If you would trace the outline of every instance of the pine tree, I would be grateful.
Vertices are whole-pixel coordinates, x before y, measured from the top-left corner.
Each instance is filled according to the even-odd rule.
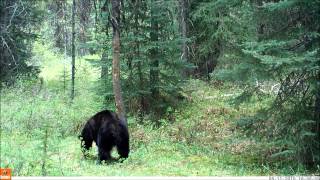
[[[126,65],[124,71],[124,87],[124,93],[128,110],[132,112],[138,112],[142,117],[145,113],[154,115],[156,119],[160,118],[166,111],[167,107],[175,107],[179,93],[180,83],[183,79],[181,79],[181,71],[184,69],[186,62],[181,60],[181,36],[179,30],[178,14],[175,13],[178,7],[177,2],[167,1],[150,1],[125,1],[124,6],[124,13],[122,20],[123,29],[122,38],[122,54]]]
[[[236,62],[226,68],[221,68],[219,75],[223,79],[232,81],[238,84],[243,84],[246,88],[241,96],[238,97],[238,102],[242,102],[249,99],[253,96],[258,96],[265,95],[269,93],[277,93],[274,102],[271,106],[259,112],[255,117],[243,118],[239,123],[244,125],[245,129],[253,129],[248,126],[260,127],[267,129],[266,134],[258,130],[253,131],[261,136],[268,136],[270,143],[276,143],[278,150],[270,157],[286,157],[285,160],[297,160],[305,164],[309,167],[313,167],[320,162],[319,134],[318,101],[319,103],[318,94],[319,54],[319,28],[320,4],[316,1],[294,1],[265,2],[259,1],[252,2],[249,7],[250,11],[243,11],[243,17],[248,17],[249,13],[252,18],[251,22],[242,21],[245,27],[251,27],[250,35],[244,31],[240,32],[247,38],[243,39],[239,38],[235,38],[239,44],[237,53],[231,53],[232,57],[240,57],[241,61]],[[265,91],[264,88],[267,84],[279,85],[279,90]]]
[[[44,12],[40,10],[39,5],[32,0],[29,1],[25,0],[1,0],[0,3],[0,68],[0,83],[5,83],[11,85],[14,83],[17,76],[24,75],[36,76],[39,71],[37,67],[33,65],[28,64],[27,62],[31,57],[32,44],[36,38],[36,34],[30,30],[34,29],[38,29],[35,26],[42,16]]]

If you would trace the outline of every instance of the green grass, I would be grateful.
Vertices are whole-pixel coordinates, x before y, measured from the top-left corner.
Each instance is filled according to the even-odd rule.
[[[260,101],[254,100],[235,109],[227,101],[241,91],[231,86],[217,87],[213,84],[207,84],[198,80],[191,80],[185,85],[186,99],[173,114],[174,120],[164,120],[161,126],[156,128],[150,123],[151,119],[145,119],[146,124],[140,125],[134,117],[129,117],[130,145],[131,152],[129,158],[122,163],[114,162],[101,165],[97,165],[97,149],[94,145],[87,160],[83,158],[80,148],[80,142],[77,136],[82,126],[90,116],[103,108],[102,98],[95,94],[95,82],[98,77],[98,70],[85,61],[77,65],[78,75],[76,81],[77,94],[74,102],[70,104],[68,89],[62,90],[61,74],[63,69],[62,61],[56,61],[62,57],[49,51],[43,46],[37,45],[35,52],[37,58],[46,59],[41,63],[42,71],[41,75],[45,83],[41,86],[39,80],[19,80],[15,86],[8,88],[3,88],[1,94],[1,167],[9,167],[13,169],[13,176],[39,176],[43,175],[52,176],[214,176],[273,175],[304,175],[309,173],[300,164],[291,164],[267,160],[269,145],[244,135],[237,131],[234,121],[243,115],[254,114],[259,108],[267,105],[270,100]],[[113,152],[113,156],[117,156],[117,152]]]

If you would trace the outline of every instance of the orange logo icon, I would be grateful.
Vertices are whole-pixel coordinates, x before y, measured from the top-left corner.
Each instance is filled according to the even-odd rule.
[[[0,180],[11,180],[11,169],[7,168],[0,168]]]

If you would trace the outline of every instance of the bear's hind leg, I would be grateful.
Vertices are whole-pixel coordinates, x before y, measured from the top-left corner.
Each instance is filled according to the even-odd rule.
[[[111,158],[110,151],[112,150],[106,150],[102,148],[99,147],[98,149],[98,153],[99,163],[103,162],[101,161],[106,161],[111,160]]]
[[[120,126],[120,130],[119,137],[117,137],[116,145],[118,153],[120,156],[120,158],[128,158],[129,152],[130,151],[129,148],[129,136],[128,132],[127,127],[123,126]]]
[[[100,163],[102,160],[108,161],[112,159],[111,155],[111,151],[114,145],[113,144],[112,135],[108,133],[104,132],[103,129],[100,129],[98,135],[97,141],[98,151],[98,155]]]

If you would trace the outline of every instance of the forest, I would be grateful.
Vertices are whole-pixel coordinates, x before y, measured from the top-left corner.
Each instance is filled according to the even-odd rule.
[[[259,176],[320,175],[320,0],[0,0],[0,153],[0,168],[11,168],[13,176]],[[99,135],[85,155],[81,144],[81,135],[85,139],[89,130]],[[110,141],[105,140],[110,130],[115,144],[111,152],[112,159],[101,158],[102,150]],[[125,138],[124,127],[128,133],[128,153],[121,152],[117,143]],[[90,125],[101,121],[101,125],[99,132],[91,129]],[[99,112],[106,112],[102,116],[94,115]]]

